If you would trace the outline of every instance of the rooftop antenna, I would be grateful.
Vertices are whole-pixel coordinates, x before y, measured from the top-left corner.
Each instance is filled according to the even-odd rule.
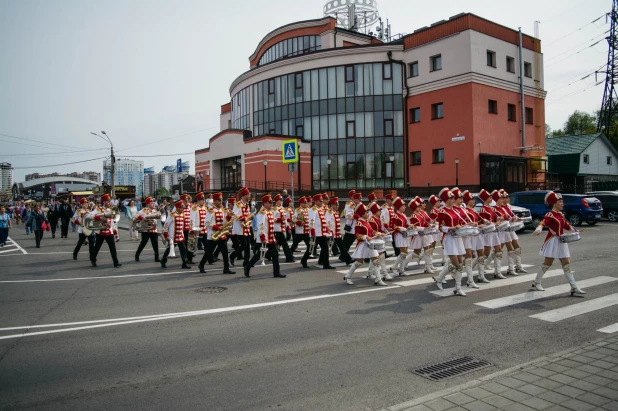
[[[334,17],[336,21],[337,26],[350,30],[358,30],[359,27],[365,26],[365,30],[377,22],[379,17],[378,4],[377,0],[349,0],[345,1],[339,0],[327,0],[323,8],[323,13],[325,17]]]

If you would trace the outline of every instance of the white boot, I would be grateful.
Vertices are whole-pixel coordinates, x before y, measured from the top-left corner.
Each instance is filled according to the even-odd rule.
[[[408,253],[406,258],[403,264],[403,269],[404,271],[408,269],[408,265],[413,261],[411,260],[417,259],[418,255],[416,252],[411,252],[413,253]]]
[[[379,267],[375,264],[378,260],[370,260],[374,268],[374,284],[377,285],[382,286],[386,286],[387,284],[383,282],[381,273],[380,272]]]
[[[421,251],[417,259],[417,263],[420,267],[420,263],[422,259],[424,259],[425,254],[426,254],[424,250],[425,249],[421,249]]]
[[[376,279],[375,270],[375,266],[373,260],[370,260],[368,268],[368,270],[366,278],[375,279]]]
[[[398,274],[399,276],[403,276],[405,272],[405,261],[406,261],[408,257],[408,253],[401,252],[400,255],[401,259],[400,263],[398,267]]]
[[[516,272],[521,273],[527,273],[527,271],[523,268],[522,264],[521,253],[521,248],[517,247],[514,251],[515,251],[514,257],[515,255]]]
[[[385,253],[381,253],[379,259],[380,272],[384,280],[388,281],[392,281],[393,277],[389,274],[386,268],[385,255]]]
[[[358,267],[362,266],[363,262],[358,261],[354,261],[351,265],[348,271],[344,277],[344,280],[347,284],[352,285],[354,284],[351,279],[352,275],[356,270]]]
[[[486,273],[490,270],[490,266],[492,261],[495,257],[495,253],[492,249],[492,251],[490,251],[490,255],[486,257],[485,258],[485,263],[484,268]]]
[[[487,283],[491,282],[485,277],[485,257],[483,256],[479,256],[477,262],[478,260],[478,268],[479,276],[478,278],[480,283]]]
[[[450,263],[445,265],[444,266],[437,277],[432,277],[435,282],[439,290],[443,290],[443,288],[442,284],[447,274],[453,266]]]
[[[463,275],[463,265],[458,265],[452,274],[455,280],[455,290],[453,291],[455,295],[463,296],[467,296],[466,295],[461,288],[461,282]]]
[[[577,284],[574,278],[573,272],[572,272],[570,264],[567,264],[562,267],[565,275],[568,280],[571,287],[571,295],[578,294],[578,295],[582,295],[586,294],[586,292],[580,289]]]
[[[537,291],[545,291],[541,284],[542,279],[544,275],[548,270],[551,267],[547,265],[542,265],[537,273],[537,275],[534,281],[531,286],[533,288]]]
[[[467,258],[464,260],[464,264],[467,275],[467,286],[473,288],[477,289],[481,288],[474,282],[474,277],[472,269],[472,258]]]
[[[507,275],[511,275],[516,276],[518,275],[515,270],[514,266],[515,262],[515,257],[514,250],[510,250],[512,251],[507,251],[507,255],[508,265]]]
[[[495,252],[494,255],[494,262],[493,260],[494,266],[494,277],[496,278],[503,279],[507,278],[501,273],[501,264],[503,256],[503,252],[501,251],[499,252]]]
[[[403,262],[402,254],[400,251],[400,253],[396,258],[395,262],[388,270],[394,273],[398,272],[399,265]]]
[[[425,266],[424,273],[429,273],[433,274],[437,272],[436,271],[434,267],[433,267],[431,254],[430,253],[426,253],[424,257],[425,262]]]

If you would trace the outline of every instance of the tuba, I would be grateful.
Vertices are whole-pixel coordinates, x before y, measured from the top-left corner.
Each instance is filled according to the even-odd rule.
[[[112,212],[107,212],[102,215],[106,218],[96,221],[93,214],[87,214],[84,218],[84,224],[82,228],[82,231],[85,236],[89,236],[92,235],[93,231],[98,230],[104,230],[109,228],[107,218],[113,218]]]
[[[140,232],[146,232],[155,229],[157,224],[156,220],[158,220],[161,216],[161,212],[154,212],[147,215],[141,220],[135,218],[131,223],[133,230]]]
[[[194,254],[197,249],[198,235],[200,231],[201,230],[197,227],[196,227],[191,230],[189,230],[187,242],[187,251]]]

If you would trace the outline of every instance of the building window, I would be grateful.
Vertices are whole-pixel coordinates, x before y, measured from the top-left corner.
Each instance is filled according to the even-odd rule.
[[[528,124],[533,124],[533,109],[531,108],[526,107],[525,110],[525,123]]]
[[[525,62],[524,63],[524,75],[527,77],[532,78],[532,70],[531,63]]]
[[[355,127],[355,121],[346,121],[346,137],[351,138],[352,138],[356,136]]]
[[[607,164],[608,165],[612,165],[612,158],[611,156],[607,156],[606,160]]]
[[[584,154],[583,156],[583,160],[584,164],[590,164],[589,160],[589,156],[588,154]]]
[[[352,82],[353,84],[354,80],[354,67],[352,66],[346,66],[345,69],[345,82],[347,83]]]
[[[431,71],[435,71],[443,69],[442,68],[442,66],[441,55],[438,55],[430,57],[430,63]]]
[[[296,137],[303,137],[303,126],[301,125],[297,125],[296,128]]]
[[[507,72],[514,73],[515,73],[515,63],[514,58],[506,56],[506,68]]]
[[[272,79],[268,81],[268,89],[269,95],[270,95],[274,94],[275,90],[275,83],[274,79]]]
[[[416,123],[420,122],[420,108],[418,107],[416,108],[414,108],[410,109],[410,123]]]
[[[498,114],[497,101],[493,100],[488,100],[488,112],[494,114]]]
[[[487,51],[487,66],[493,67],[496,68],[496,53],[492,51],[488,50]]]
[[[416,61],[409,64],[409,69],[410,77],[415,77],[419,75],[418,66],[418,61]]]
[[[442,148],[438,149],[434,149],[433,152],[433,162],[434,164],[439,163],[444,163],[444,149]]]
[[[516,106],[512,104],[508,104],[508,121],[512,121],[515,122],[516,120]]]
[[[383,66],[383,79],[386,80],[391,80],[392,78],[392,68],[390,63],[384,63]]]
[[[437,104],[432,104],[431,109],[432,107],[432,119],[439,119],[443,118],[443,103],[435,103]]]
[[[413,165],[421,165],[421,151],[417,151],[415,152],[411,152],[410,155],[410,164]]]
[[[394,132],[393,127],[393,120],[391,119],[385,119],[384,122],[384,136],[391,136],[395,135],[392,133]]]
[[[303,77],[302,73],[296,73],[295,76],[295,88],[298,89],[302,89],[303,87]]]

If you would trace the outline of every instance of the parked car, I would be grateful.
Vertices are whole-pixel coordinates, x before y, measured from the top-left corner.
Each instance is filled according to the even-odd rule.
[[[511,208],[514,214],[521,219],[524,224],[524,229],[520,230],[520,233],[526,229],[534,229],[537,227],[533,225],[531,214],[529,210],[520,206],[516,206],[511,204]],[[480,212],[480,209],[483,204],[483,200],[476,194],[474,196],[475,203],[475,207],[474,207],[477,212]],[[492,199],[491,206],[495,206],[495,202]]]
[[[601,201],[603,209],[603,216],[613,222],[618,221],[618,191],[598,191],[596,192],[591,192],[586,195],[593,196]]]
[[[594,225],[600,220],[603,213],[602,203],[597,198],[586,195],[572,194],[562,194],[564,201],[564,207],[563,212],[570,223],[574,226],[581,226],[584,221],[589,225]],[[550,209],[544,202],[545,195],[550,191],[542,190],[537,191],[530,191],[510,193],[511,199],[511,204],[527,208],[531,212],[533,226],[536,227],[541,220]]]

